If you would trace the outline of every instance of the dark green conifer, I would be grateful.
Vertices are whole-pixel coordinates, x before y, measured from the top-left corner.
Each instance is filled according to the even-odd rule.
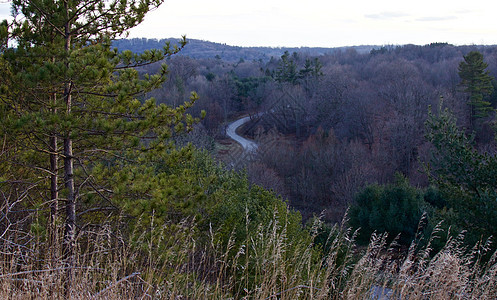
[[[464,88],[464,92],[468,93],[469,97],[469,105],[471,110],[470,115],[470,120],[473,126],[475,121],[478,119],[486,117],[493,109],[490,102],[484,98],[493,91],[492,78],[489,74],[489,71],[484,70],[489,66],[483,60],[483,55],[477,51],[473,51],[464,56],[464,61],[460,62],[458,69],[461,80],[461,84]]]
[[[433,145],[432,157],[426,168],[427,173],[432,182],[437,185],[444,199],[438,206],[443,206],[439,210],[442,218],[448,225],[455,226],[459,230],[468,230],[468,236],[472,244],[479,240],[494,236],[497,232],[497,182],[497,157],[487,152],[482,153],[475,148],[472,136],[468,136],[457,127],[455,117],[446,109],[440,108],[438,116],[430,111],[426,124],[426,137]]]
[[[140,75],[135,68],[161,61],[165,58],[178,52],[187,42],[183,39],[179,47],[166,44],[163,49],[136,54],[129,51],[119,52],[111,47],[111,41],[125,35],[128,30],[141,22],[147,12],[159,6],[164,0],[119,1],[71,0],[64,1],[26,0],[13,0],[12,7],[15,18],[10,24],[2,23],[0,32],[3,46],[0,50],[1,84],[0,105],[0,135],[8,147],[3,148],[10,154],[2,156],[0,163],[7,175],[7,182],[26,182],[36,187],[36,197],[27,197],[41,204],[50,202],[53,221],[60,214],[57,204],[61,203],[64,208],[63,220],[65,227],[63,248],[68,266],[73,265],[78,214],[84,216],[84,211],[90,209],[92,195],[98,195],[101,203],[106,201],[111,204],[112,193],[97,177],[93,170],[98,164],[110,165],[135,153],[161,151],[169,147],[168,138],[175,132],[193,124],[196,120],[184,112],[193,103],[197,96],[192,95],[192,101],[176,108],[156,104],[155,99],[146,99],[146,93],[161,86],[165,79],[167,68],[164,64],[157,75]],[[7,36],[16,46],[10,48],[6,47]],[[69,271],[67,283],[71,284]]]

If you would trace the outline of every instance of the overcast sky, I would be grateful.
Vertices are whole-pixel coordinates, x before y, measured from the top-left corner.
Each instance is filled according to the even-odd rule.
[[[186,36],[193,39],[199,39],[239,46],[312,46],[329,47],[358,45],[413,44],[427,44],[433,42],[446,42],[459,45],[464,44],[497,44],[497,0],[419,0],[415,1],[395,0],[270,0],[166,0],[159,9],[148,14],[143,23],[131,31],[130,37],[164,38]],[[0,20],[9,14],[9,4],[0,3]]]

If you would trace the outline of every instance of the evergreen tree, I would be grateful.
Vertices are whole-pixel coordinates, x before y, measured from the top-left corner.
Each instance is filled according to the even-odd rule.
[[[310,97],[317,92],[318,83],[320,78],[324,75],[322,71],[322,65],[318,58],[311,59],[306,59],[304,66],[299,72],[299,78],[301,81],[308,96]]]
[[[67,292],[70,293],[71,275],[76,239],[77,209],[88,210],[93,195],[99,195],[101,200],[111,203],[112,191],[107,190],[94,173],[97,165],[112,165],[115,161],[136,157],[141,152],[149,155],[168,148],[170,142],[166,139],[176,132],[192,125],[196,120],[184,112],[193,103],[197,96],[193,95],[191,101],[177,108],[156,104],[154,98],[145,100],[146,92],[161,86],[168,70],[164,64],[157,75],[139,75],[136,67],[156,63],[179,51],[187,42],[182,40],[179,47],[171,47],[167,43],[162,50],[150,50],[138,55],[129,51],[119,52],[111,47],[111,40],[126,34],[127,30],[139,24],[147,13],[161,4],[163,0],[117,1],[76,0],[72,1],[16,0],[11,3],[15,18],[10,24],[2,23],[1,28],[3,51],[0,55],[1,76],[0,81],[0,132],[9,152],[0,161],[6,182],[26,182],[36,186],[36,196],[27,197],[39,205],[50,202],[52,220],[59,216],[57,203],[63,203],[65,228],[63,248],[68,266]],[[4,45],[9,38],[17,43],[13,49]]]
[[[457,127],[455,117],[447,110],[441,110],[440,114],[436,115],[430,112],[426,125],[426,137],[433,144],[434,148],[430,162],[427,166],[427,172],[432,182],[438,186],[445,201],[441,204],[445,206],[438,210],[445,221],[461,230],[468,230],[470,241],[475,242],[482,238],[486,239],[497,234],[497,182],[497,156],[487,153],[481,153],[473,146],[473,137],[469,137]]]
[[[464,61],[460,62],[458,69],[461,80],[461,84],[464,88],[464,92],[469,93],[469,105],[471,110],[470,115],[470,120],[473,126],[475,121],[480,118],[486,117],[493,110],[490,102],[485,100],[485,96],[489,95],[493,91],[492,78],[489,74],[489,71],[484,70],[489,66],[483,60],[483,55],[477,51],[473,51],[464,56]]]
[[[292,58],[287,50],[281,57],[281,60],[278,67],[276,71],[275,77],[276,81],[281,83],[286,82],[293,84],[297,84],[299,78],[299,74],[297,70],[297,65],[295,60],[296,52]]]
[[[350,208],[350,223],[354,228],[361,228],[359,239],[363,242],[367,242],[373,232],[388,232],[391,240],[400,234],[399,240],[402,244],[409,245],[415,236],[421,218],[426,209],[422,191],[415,188],[410,185],[407,179],[400,174],[396,174],[396,180],[394,184],[384,185],[369,185],[356,195],[355,200],[356,203]]]

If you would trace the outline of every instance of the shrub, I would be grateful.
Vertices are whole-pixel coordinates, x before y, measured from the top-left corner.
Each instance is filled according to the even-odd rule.
[[[401,244],[408,245],[412,240],[416,233],[420,219],[427,206],[423,199],[423,193],[409,184],[407,179],[401,175],[397,175],[395,183],[387,185],[369,185],[355,196],[355,205],[350,208],[350,225],[355,228],[360,228],[359,239],[362,243],[366,243],[373,232],[388,233],[391,239],[400,234],[399,241]]]

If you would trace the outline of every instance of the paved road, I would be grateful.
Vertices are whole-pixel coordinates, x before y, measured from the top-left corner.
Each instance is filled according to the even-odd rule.
[[[257,149],[258,145],[253,141],[247,139],[241,136],[240,136],[236,133],[236,129],[249,121],[250,121],[250,116],[248,116],[237,120],[229,124],[226,130],[226,134],[232,139],[239,143],[243,148],[246,152],[253,152]]]

